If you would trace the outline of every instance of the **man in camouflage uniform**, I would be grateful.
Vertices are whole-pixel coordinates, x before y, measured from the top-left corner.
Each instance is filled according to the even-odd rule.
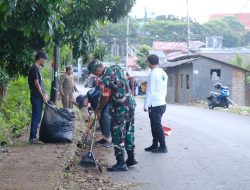
[[[111,125],[111,129],[112,141],[114,145],[114,150],[117,162],[116,164],[109,168],[106,169],[109,171],[127,171],[129,166],[132,166],[138,163],[135,158],[134,151],[134,119],[135,101],[130,89],[128,82],[125,77],[122,68],[116,65],[114,65],[108,68],[105,68],[100,61],[95,59],[88,64],[88,70],[95,75],[102,78],[101,80],[107,89],[111,90],[111,95],[109,100],[110,106]],[[124,157],[126,151],[128,155],[128,160],[127,158],[126,163]],[[105,103],[103,103],[102,98],[99,104],[100,106]],[[101,108],[97,109],[101,111]]]

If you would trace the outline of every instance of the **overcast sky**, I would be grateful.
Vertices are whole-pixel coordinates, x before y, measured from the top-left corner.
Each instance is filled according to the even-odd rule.
[[[250,0],[188,0],[189,4],[189,9],[190,17],[197,20],[197,21],[202,23],[208,20],[210,14],[221,13],[250,13]],[[165,15],[172,14],[178,16],[187,16],[187,0],[136,0],[136,4],[131,11],[130,15],[134,17],[140,18],[144,16],[144,7],[147,10],[148,16]]]

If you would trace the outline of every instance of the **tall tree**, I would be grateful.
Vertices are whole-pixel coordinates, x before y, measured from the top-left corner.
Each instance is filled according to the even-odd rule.
[[[61,46],[68,44],[73,47],[75,57],[76,56],[87,54],[85,53],[94,48],[90,46],[95,42],[93,35],[96,33],[93,27],[97,26],[97,21],[109,20],[115,22],[126,15],[130,11],[136,0],[62,0],[34,0],[16,1],[2,0],[0,3],[0,43],[1,47],[0,54],[0,67],[4,68],[12,76],[19,74],[17,73],[26,75],[28,66],[33,60],[33,51],[44,47],[47,48],[52,44],[57,44]]]
[[[244,35],[245,31],[246,32],[243,25],[233,17],[227,17],[220,19],[212,20],[204,24],[205,30],[208,36],[209,35],[218,35],[223,36],[223,46],[226,47],[237,47],[242,45],[242,40],[241,40]]]

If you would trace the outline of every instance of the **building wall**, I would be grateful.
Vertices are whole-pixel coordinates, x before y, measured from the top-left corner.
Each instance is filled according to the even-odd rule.
[[[188,64],[186,63],[178,66],[172,67],[166,69],[169,78],[168,85],[168,93],[166,98],[167,102],[174,103],[186,103],[197,100],[204,100],[206,101],[211,91],[218,91],[214,88],[214,84],[219,83],[225,86],[229,87],[230,93],[230,99],[239,105],[245,105],[246,98],[245,81],[245,72],[242,70],[233,67],[229,65],[218,62],[207,58],[202,57]],[[189,75],[189,89],[186,88],[186,75]],[[182,88],[181,85],[181,75],[183,75]],[[169,85],[171,82],[172,86]]]
[[[166,102],[171,103],[175,103],[175,88],[174,81],[175,71],[176,69],[172,67],[165,69],[166,72],[168,76],[168,84],[167,91]]]
[[[246,87],[246,106],[250,106],[250,86],[249,83]]]
[[[239,69],[234,69],[232,75],[233,75],[232,86],[232,90],[231,97],[233,101],[234,102],[239,105],[245,105],[246,97],[245,98],[246,93],[245,88],[246,90],[245,81],[245,72]]]
[[[166,101],[170,103],[183,103],[190,102],[192,99],[192,63],[188,64],[187,64],[170,68],[167,68],[168,80],[168,89],[167,94]],[[187,82],[187,74],[189,78],[189,81],[187,85]]]
[[[230,92],[231,92],[232,82],[232,67],[219,62],[204,58],[198,58],[200,59],[194,61],[193,64],[193,93],[193,99],[206,100],[210,93],[210,91],[218,91],[214,88],[214,84],[219,83],[220,83],[225,86],[229,87]],[[213,71],[219,71],[219,77],[215,77],[214,78]]]

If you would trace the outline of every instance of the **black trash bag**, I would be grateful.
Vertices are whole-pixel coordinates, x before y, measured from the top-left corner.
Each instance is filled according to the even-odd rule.
[[[42,142],[49,143],[56,143],[60,142],[67,143],[71,143],[73,138],[74,125],[75,119],[74,112],[69,109],[59,109],[54,105],[50,102],[49,101],[46,105],[41,125],[39,134],[39,138]]]

